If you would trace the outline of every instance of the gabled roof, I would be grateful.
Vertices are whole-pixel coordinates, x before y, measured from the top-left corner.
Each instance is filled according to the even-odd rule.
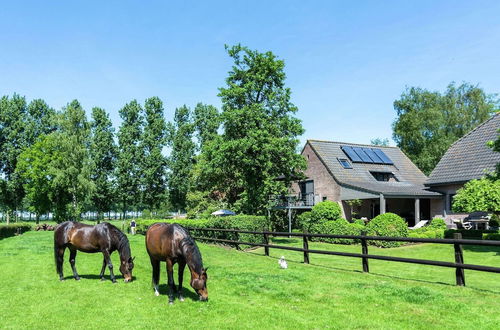
[[[327,168],[336,181],[343,187],[374,194],[383,194],[388,196],[409,197],[414,197],[418,196],[425,197],[441,196],[440,194],[426,190],[424,183],[427,178],[398,147],[387,147],[347,143],[315,140],[308,140],[307,142],[311,147]],[[354,163],[350,161],[353,169],[346,169],[340,164],[339,159],[349,159],[340,146],[345,146],[377,148],[383,151],[394,163],[393,165],[358,163]],[[398,182],[378,182],[370,172],[391,172],[397,178]]]
[[[494,115],[489,119],[478,126],[451,145],[432,172],[425,184],[431,186],[456,183],[462,183],[474,179],[478,179],[485,175],[485,173],[494,171],[497,163],[500,162],[500,153],[494,151],[486,145],[488,141],[496,140],[500,126],[500,112]]]

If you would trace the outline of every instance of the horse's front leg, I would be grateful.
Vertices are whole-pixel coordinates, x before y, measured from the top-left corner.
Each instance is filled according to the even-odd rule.
[[[103,252],[104,258],[108,266],[110,273],[110,277],[113,283],[116,283],[116,280],[113,271],[113,265],[111,261],[110,254],[108,250],[104,250]]]
[[[184,301],[182,284],[183,282],[183,275],[186,264],[185,260],[182,259],[178,261],[178,289],[179,299],[180,301]]]
[[[169,304],[173,304],[174,301],[175,285],[173,277],[173,262],[170,258],[166,260],[167,268],[168,284],[170,289],[169,292]]]
[[[104,276],[105,270],[107,264],[106,259],[107,258],[103,257],[103,264],[101,269],[100,276],[101,281],[104,281],[105,280]]]
[[[76,248],[72,247],[70,247],[70,263],[73,273],[75,280],[80,280],[80,278],[78,274],[76,269],[75,262],[77,252]]]

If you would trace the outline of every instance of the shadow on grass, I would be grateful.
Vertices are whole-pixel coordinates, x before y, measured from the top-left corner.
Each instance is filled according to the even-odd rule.
[[[84,274],[86,275],[79,274],[79,276],[81,279],[100,280],[101,280],[101,277],[99,275],[91,274]],[[123,281],[124,277],[121,275],[115,275],[115,279],[118,281]],[[69,280],[74,279],[73,275],[68,275],[70,276],[66,276],[62,279],[66,280]],[[104,276],[104,281],[111,281],[110,275]],[[132,276],[132,281],[136,281],[138,279],[134,276]]]
[[[194,292],[187,288],[183,285],[183,290],[182,290],[184,298],[186,299],[190,299],[193,301],[198,301],[199,299],[198,295]],[[164,295],[167,296],[169,291],[169,288],[167,284],[160,284],[159,287],[159,291],[160,295]],[[177,301],[178,298],[178,294],[173,295]]]

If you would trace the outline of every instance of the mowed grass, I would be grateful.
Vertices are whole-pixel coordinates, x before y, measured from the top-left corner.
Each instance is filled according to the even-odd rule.
[[[302,264],[302,253],[271,249],[271,257],[263,257],[263,248],[245,252],[213,245],[198,243],[208,270],[209,302],[199,302],[189,284],[190,274],[186,271],[184,282],[186,301],[167,305],[166,284],[161,285],[161,296],[155,297],[151,286],[151,267],[144,246],[144,236],[129,236],[136,265],[134,272],[135,282],[125,284],[120,276],[117,285],[109,281],[101,282],[98,278],[103,255],[78,253],[77,265],[82,281],[72,280],[67,252],[65,256],[65,282],[60,282],[56,274],[53,255],[52,232],[29,232],[19,236],[0,240],[0,328],[49,328],[53,329],[82,328],[108,329],[129,328],[243,328],[247,329],[276,328],[465,328],[499,329],[500,325],[500,274],[466,271],[467,287],[454,287],[454,270],[436,267],[370,260],[370,274],[360,273],[361,261],[357,258],[311,255],[311,265]],[[378,249],[370,247],[370,253],[453,261],[453,248],[449,246],[429,245],[416,245],[393,249]],[[500,266],[500,250],[472,248],[465,251],[465,262]],[[361,247],[310,243],[311,248],[345,251],[359,251]],[[273,240],[275,244],[300,245],[300,240],[282,238]],[[277,257],[282,255],[288,260],[289,268],[285,270],[278,268]],[[161,282],[166,283],[165,268],[162,264]],[[118,266],[118,256],[115,251],[112,262]]]

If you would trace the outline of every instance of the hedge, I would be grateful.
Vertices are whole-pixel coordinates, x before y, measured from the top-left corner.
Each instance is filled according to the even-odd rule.
[[[475,230],[455,229],[447,229],[449,230],[445,230],[444,235],[445,238],[454,238],[453,235],[455,233],[461,233],[463,239],[475,239],[479,240],[483,239],[483,234],[496,233],[500,232],[497,230]]]
[[[364,226],[357,223],[350,223],[345,219],[341,218],[333,221],[328,221],[318,224],[314,225],[312,228],[312,233],[324,234],[333,235],[354,235],[359,236],[364,229]],[[313,237],[312,240],[314,241],[318,241],[337,244],[355,244],[360,242],[360,240],[340,238],[335,238]]]
[[[404,219],[396,214],[388,212],[388,213],[380,214],[370,221],[366,226],[367,231],[367,235],[374,236],[397,237],[408,237],[408,229],[407,224]],[[369,244],[381,247],[397,247],[406,244],[405,242],[389,241],[380,241],[369,241]]]
[[[0,239],[1,239],[13,236],[17,234],[21,234],[32,229],[32,225],[25,223],[13,223],[15,224],[4,225],[0,225]]]
[[[176,223],[186,227],[192,228],[191,233],[193,236],[214,238],[255,243],[264,243],[263,235],[246,234],[230,232],[216,232],[196,230],[196,228],[238,229],[252,231],[261,231],[268,230],[269,224],[265,216],[259,216],[237,215],[238,216],[212,217],[204,219],[179,219],[157,220],[140,220],[136,221],[137,225],[136,232],[140,234],[145,234],[148,228],[151,224],[159,222]]]
[[[486,233],[482,235],[483,240],[496,240],[500,241],[500,233]]]

